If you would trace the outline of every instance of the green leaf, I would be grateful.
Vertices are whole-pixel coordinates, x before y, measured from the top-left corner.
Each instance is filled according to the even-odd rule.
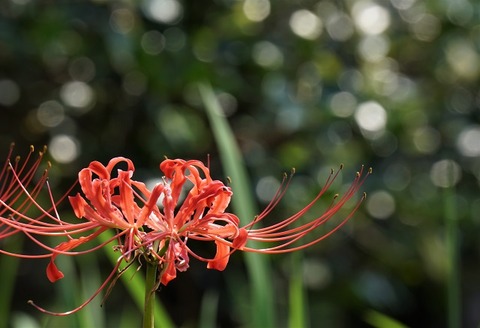
[[[234,210],[243,224],[247,223],[254,219],[257,211],[254,205],[254,199],[251,192],[251,188],[242,156],[232,131],[224,115],[216,97],[210,85],[206,83],[201,83],[198,85],[200,93],[217,145],[225,172],[232,180],[231,184],[234,195],[232,199],[232,205]],[[251,294],[253,298],[252,309],[252,323],[248,325],[255,327],[275,327],[274,296],[270,271],[269,259],[267,255],[250,253],[244,253],[247,269],[252,282],[251,287]],[[255,243],[251,245],[255,248]]]
[[[408,328],[407,326],[388,316],[379,312],[372,310],[366,313],[365,317],[365,321],[367,322],[374,327],[379,328]]]

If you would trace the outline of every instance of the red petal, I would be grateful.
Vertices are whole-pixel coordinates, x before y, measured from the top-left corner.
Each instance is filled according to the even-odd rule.
[[[240,249],[241,251],[246,244],[248,239],[248,233],[246,229],[242,228],[240,229],[239,230],[239,235],[235,238],[234,239],[232,244],[233,248]]]
[[[64,275],[57,267],[53,261],[54,259],[53,257],[52,259],[48,265],[46,271],[47,277],[49,280],[52,283],[64,277]]]
[[[207,265],[208,270],[209,269],[215,269],[221,271],[223,271],[228,263],[229,259],[229,257],[230,247],[221,242],[215,241],[215,243],[217,247],[217,251],[214,259],[209,261]]]
[[[171,261],[167,263],[167,267],[165,268],[161,274],[161,283],[166,286],[169,282],[175,278],[176,278],[176,269],[173,261]]]
[[[66,242],[61,243],[55,247],[56,250],[63,251],[68,251],[77,247],[84,243],[89,241],[96,237],[108,228],[100,229],[86,237],[81,237],[77,239],[72,239]],[[58,269],[54,262],[55,258],[61,253],[52,253],[50,262],[47,266],[46,273],[48,278],[52,283],[64,277],[63,273]]]
[[[85,206],[88,206],[86,202],[80,194],[76,194],[78,195],[68,197],[71,205],[77,218],[81,218],[85,216]]]

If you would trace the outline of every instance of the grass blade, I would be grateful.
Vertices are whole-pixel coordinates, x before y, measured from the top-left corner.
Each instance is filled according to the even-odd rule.
[[[0,294],[0,319],[0,328],[7,328],[11,319],[11,300],[17,274],[20,259],[12,256],[0,256],[0,281],[2,281],[2,291]],[[12,252],[20,252],[23,245],[23,237],[18,235],[16,236],[11,236],[3,242],[8,243]]]
[[[376,311],[372,310],[369,310],[365,315],[365,321],[368,323],[373,327],[378,328],[409,328],[400,322],[386,315]]]
[[[291,267],[289,289],[289,327],[308,327],[310,326],[307,321],[307,317],[306,294],[304,290],[303,280],[302,263],[303,255],[302,257],[302,252],[295,252],[290,255],[291,259]]]
[[[246,223],[254,218],[257,213],[255,208],[248,177],[241,154],[233,133],[229,126],[227,121],[223,114],[219,103],[210,85],[206,83],[201,83],[198,85],[200,93],[219,151],[222,163],[226,174],[231,177],[232,181],[231,185],[235,195],[232,199],[232,206],[242,222]],[[249,276],[251,279],[251,295],[253,296],[252,317],[253,322],[250,324],[255,327],[274,327],[274,297],[270,272],[270,267],[267,255],[262,255],[250,253],[245,253],[245,259]]]
[[[447,173],[451,179],[451,186],[445,187],[444,190],[444,207],[446,234],[447,258],[447,297],[448,327],[450,328],[457,328],[461,327],[461,323],[460,278],[460,265],[458,243],[458,219],[456,213],[455,191],[454,182],[454,168],[450,165],[447,170]]]

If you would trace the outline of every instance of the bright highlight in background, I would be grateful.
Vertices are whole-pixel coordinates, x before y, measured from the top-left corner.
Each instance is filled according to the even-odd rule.
[[[246,17],[250,20],[254,22],[261,22],[269,16],[270,12],[270,8],[271,8],[269,0],[245,0],[243,7],[243,11]]]
[[[79,144],[77,140],[71,136],[65,135],[56,135],[51,140],[48,148],[51,155],[57,162],[64,164],[70,163],[76,159],[80,153]]]
[[[374,217],[378,219],[385,219],[392,215],[395,211],[396,206],[395,204],[395,200],[391,194],[386,191],[380,190],[382,191],[377,191],[372,193],[368,195],[366,207],[368,212]]]
[[[432,183],[438,187],[446,188],[454,186],[461,178],[461,168],[457,162],[448,159],[444,159],[434,163],[430,171],[430,176]]]
[[[357,123],[364,133],[366,137],[375,139],[378,135],[378,134],[383,132],[386,126],[387,118],[387,114],[385,109],[378,103],[374,101],[369,101],[360,104],[357,108],[355,115],[355,119]]]
[[[352,14],[355,24],[360,31],[366,34],[380,34],[384,32],[390,25],[390,15],[388,11],[383,7],[369,1],[360,1],[356,2],[352,9]]]
[[[60,97],[65,104],[71,107],[79,109],[88,109],[93,104],[94,100],[94,93],[91,87],[87,84],[83,82],[77,81],[73,81],[67,83],[63,85],[60,91]]]
[[[306,39],[313,40],[317,38],[321,34],[323,27],[322,22],[319,17],[310,11],[303,9],[294,12],[291,16],[289,23],[292,30],[295,34],[301,37]]]
[[[480,126],[472,126],[463,130],[460,134],[457,141],[457,146],[461,154],[465,156],[474,157],[480,156]]]
[[[145,14],[152,19],[157,21],[161,23],[172,24],[178,22],[181,18],[183,12],[183,8],[181,4],[176,0],[144,0],[142,4],[142,8]]]
[[[283,63],[283,58],[284,58],[282,53],[278,47],[272,43],[267,41],[262,41],[255,44],[252,52],[252,56],[255,62],[259,65],[263,67],[270,68],[275,68],[281,66]]]

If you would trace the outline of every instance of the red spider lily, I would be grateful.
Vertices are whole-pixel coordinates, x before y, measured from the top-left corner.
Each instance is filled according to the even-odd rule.
[[[146,187],[144,183],[131,180],[134,170],[134,166],[131,160],[121,157],[116,157],[110,161],[106,167],[96,161],[91,163],[88,168],[81,170],[78,176],[80,185],[85,198],[78,194],[69,198],[70,202],[77,217],[86,219],[99,229],[86,237],[73,238],[66,242],[62,243],[56,247],[47,270],[47,277],[53,282],[64,277],[53,262],[58,254],[70,254],[69,251],[96,238],[100,234],[109,228],[119,231],[115,236],[118,241],[118,247],[122,252],[122,258],[128,262],[136,251],[143,246],[144,227],[148,227],[148,219],[156,207],[156,191],[150,192]],[[120,163],[127,163],[127,171],[119,169],[116,177],[112,177],[112,171]],[[142,209],[135,201],[141,194],[147,201],[139,200],[144,203]],[[67,229],[76,229],[76,224],[67,226]],[[65,230],[65,224],[61,227]]]
[[[76,255],[94,251],[116,239],[118,244],[115,248],[121,251],[117,264],[107,279],[90,298],[74,310],[62,313],[52,313],[32,304],[43,312],[59,315],[67,315],[79,310],[89,303],[115,277],[123,259],[129,265],[136,259],[141,258],[158,266],[159,274],[158,284],[167,285],[176,275],[177,271],[184,271],[188,268],[190,255],[207,263],[208,269],[224,270],[232,253],[237,250],[264,253],[281,253],[295,251],[312,245],[325,238],[343,226],[356,210],[364,198],[360,199],[344,220],[328,232],[312,240],[301,243],[304,238],[333,217],[356,193],[370,172],[364,173],[362,168],[345,194],[334,201],[321,216],[304,224],[297,224],[298,220],[320,199],[331,186],[338,174],[333,171],[316,197],[302,210],[281,222],[261,228],[253,228],[256,224],[263,220],[279,202],[286,192],[290,179],[286,179],[269,205],[250,223],[240,228],[239,217],[226,211],[232,196],[232,190],[220,181],[211,179],[209,169],[197,160],[167,159],[159,165],[164,175],[163,180],[150,190],[141,182],[132,180],[135,168],[131,160],[117,156],[105,166],[95,161],[79,172],[78,181],[83,193],[69,198],[75,214],[82,222],[68,223],[60,220],[57,214],[51,215],[49,211],[44,212],[50,222],[30,220],[26,217],[21,218],[27,222],[15,221],[8,226],[20,230],[49,252],[51,260],[47,268],[47,277],[53,282],[64,277],[53,262],[58,255]],[[216,249],[215,256],[208,258],[192,250],[190,240],[213,242]],[[107,229],[115,229],[116,236],[108,241],[84,251],[73,251],[78,247],[94,240]],[[39,241],[37,237],[44,235],[64,236],[69,239],[52,249]],[[249,240],[268,243],[266,248],[254,248],[248,245]],[[126,165],[126,170],[118,169],[116,175],[111,172],[120,164]],[[184,200],[181,193],[186,193]]]
[[[296,246],[292,245],[306,236],[333,217],[356,193],[372,170],[364,174],[364,169],[357,173],[355,179],[343,196],[335,195],[336,201],[320,216],[302,225],[295,224],[325,193],[330,187],[340,171],[332,171],[324,186],[313,200],[299,212],[280,222],[263,228],[253,229],[255,225],[265,218],[279,202],[286,192],[290,180],[285,177],[282,186],[265,210],[246,226],[239,227],[240,220],[233,214],[225,212],[233,192],[220,181],[211,179],[208,168],[198,161],[166,160],[159,166],[171,183],[160,185],[165,196],[163,203],[165,215],[157,214],[149,226],[154,229],[143,238],[150,243],[159,242],[158,246],[150,249],[150,253],[158,260],[162,269],[159,281],[165,285],[176,277],[176,270],[183,271],[188,267],[188,254],[206,262],[209,269],[224,270],[233,251],[238,250],[261,253],[282,253],[294,251],[308,247],[324,239],[336,231],[351,218],[365,197],[365,193],[350,213],[338,224],[325,234],[305,243]],[[207,259],[193,252],[186,244],[189,239],[215,242],[217,251],[214,259]],[[178,204],[180,192],[187,180],[194,184],[182,204]],[[277,245],[259,249],[246,246],[249,240],[268,243],[275,243]],[[202,179],[200,172],[204,175]]]
[[[47,268],[47,277],[53,282],[64,277],[53,262],[59,254],[75,255],[94,250],[106,244],[111,240],[87,251],[73,252],[72,250],[94,239],[105,230],[112,228],[118,231],[115,237],[118,241],[118,248],[122,253],[113,271],[99,289],[86,301],[74,310],[62,313],[54,313],[30,303],[43,312],[58,315],[67,315],[79,310],[89,303],[113,278],[123,259],[130,265],[140,254],[149,261],[156,262],[162,272],[160,280],[165,285],[176,276],[176,270],[183,271],[188,268],[189,254],[208,262],[208,267],[223,270],[228,262],[228,253],[224,242],[218,242],[225,238],[237,237],[239,220],[234,214],[224,212],[229,203],[232,191],[221,182],[210,178],[209,170],[200,161],[166,160],[160,166],[165,175],[164,179],[150,191],[144,183],[132,180],[134,169],[133,163],[129,159],[118,157],[111,160],[106,167],[98,162],[93,162],[79,173],[79,183],[84,195],[78,194],[69,198],[76,216],[88,220],[92,225],[61,223],[57,231],[49,230],[56,235],[64,234],[70,238],[53,249],[50,262]],[[187,247],[187,240],[191,235],[193,239],[212,240],[217,244],[217,255],[212,259],[206,259],[197,255]],[[192,186],[185,200],[179,205],[180,195],[187,180]],[[74,238],[70,236],[94,227],[99,228],[87,236]],[[118,169],[116,177],[112,177],[112,170],[120,163],[127,164],[127,171]],[[162,210],[157,204],[162,196]]]
[[[208,268],[222,270],[226,267],[230,253],[229,240],[233,240],[238,237],[240,233],[238,217],[231,213],[225,213],[232,195],[231,189],[218,180],[212,180],[208,168],[200,161],[171,160],[167,159],[159,165],[167,180],[153,189],[159,189],[163,195],[163,212],[156,211],[149,221],[149,226],[152,230],[143,238],[149,243],[158,245],[149,249],[149,253],[157,260],[161,269],[160,282],[165,285],[176,277],[176,270],[185,271],[188,267],[189,255],[206,262]],[[196,254],[187,244],[189,239],[214,242],[217,250],[214,258],[209,259]],[[192,185],[184,201],[179,205],[181,191],[187,186],[187,181]]]
[[[163,182],[157,184],[151,191],[141,182],[131,180],[134,170],[133,163],[127,159],[118,157],[111,160],[107,167],[97,162],[93,162],[79,173],[79,182],[85,197],[78,194],[70,199],[76,216],[98,224],[99,230],[89,236],[72,239],[57,246],[47,270],[47,275],[52,282],[64,277],[53,262],[57,255],[64,253],[89,241],[106,229],[113,228],[118,230],[119,244],[123,259],[127,261],[138,254],[143,254],[158,262],[163,272],[161,282],[165,285],[176,276],[176,270],[184,271],[188,268],[189,254],[208,263],[208,267],[223,270],[228,262],[228,255],[224,239],[239,236],[239,219],[233,214],[225,212],[232,194],[231,190],[218,180],[212,180],[208,169],[200,161],[166,160],[159,166],[165,175]],[[214,241],[217,246],[217,256],[212,259],[206,259],[191,251],[187,244],[188,238]],[[127,171],[118,170],[117,177],[111,178],[112,169],[121,162],[127,163]],[[183,203],[179,204],[181,193],[187,181],[191,183],[191,188]],[[162,196],[162,209],[156,205]],[[63,229],[70,227],[62,224]]]
[[[131,180],[134,170],[134,166],[131,160],[121,157],[116,157],[109,162],[107,166],[95,161],[79,173],[78,180],[84,196],[78,194],[69,198],[75,214],[79,218],[88,220],[80,223],[69,223],[60,221],[55,229],[41,229],[42,233],[67,236],[69,240],[60,244],[51,250],[50,256],[51,260],[47,268],[47,277],[52,283],[60,279],[65,275],[56,267],[54,261],[58,255],[78,255],[94,251],[117,239],[118,245],[114,247],[122,253],[110,275],[92,296],[74,310],[62,313],[55,313],[44,309],[29,301],[34,306],[42,312],[55,315],[68,315],[81,309],[85,306],[97,295],[102,291],[115,276],[123,260],[127,261],[127,267],[133,262],[132,258],[145,247],[143,239],[145,234],[144,229],[149,227],[147,220],[156,208],[157,190],[149,191],[144,183]],[[92,241],[108,229],[113,229],[118,232],[114,237],[101,244],[87,250],[74,252],[73,249]],[[116,177],[112,177],[112,172],[116,166],[123,163],[127,164],[127,171],[118,169]],[[83,235],[74,238],[78,233]],[[144,206],[139,206],[136,201]]]

